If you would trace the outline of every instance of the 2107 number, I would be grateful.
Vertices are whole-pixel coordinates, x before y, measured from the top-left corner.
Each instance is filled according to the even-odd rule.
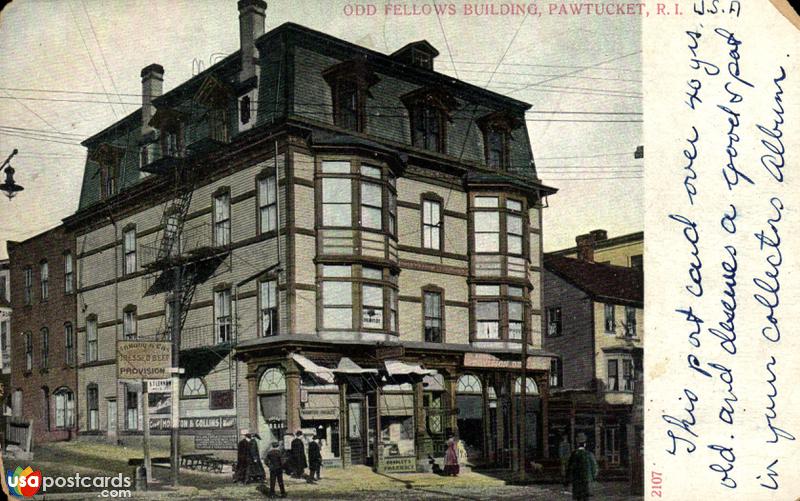
[[[650,492],[650,496],[655,497],[662,498],[662,487],[663,481],[662,474],[658,472],[651,472],[651,476],[650,485],[651,483]]]

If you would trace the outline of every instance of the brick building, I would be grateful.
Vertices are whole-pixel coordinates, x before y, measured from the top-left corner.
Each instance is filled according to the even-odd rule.
[[[607,478],[628,474],[641,467],[643,370],[643,341],[644,329],[642,252],[643,248],[643,234],[639,233],[608,239],[604,230],[595,230],[588,234],[577,236],[575,248],[546,254],[544,258],[544,305],[546,318],[544,348],[558,355],[551,369],[550,435],[551,453],[555,455],[560,437],[565,434],[573,444],[577,433],[584,432],[588,439],[587,447],[595,452],[603,475]]]
[[[539,183],[523,115],[530,105],[453,79],[433,70],[437,51],[426,41],[412,42],[388,56],[288,22],[265,34],[265,3],[258,0],[239,1],[240,50],[168,92],[162,93],[165,69],[155,64],[142,69],[142,109],[84,141],[88,154],[79,209],[64,222],[75,231],[78,249],[79,420],[81,432],[123,439],[142,433],[142,394],[136,382],[116,380],[115,341],[122,339],[178,339],[182,368],[180,415],[189,447],[232,449],[239,429],[258,430],[266,443],[299,429],[322,438],[326,464],[368,463],[383,471],[413,471],[426,465],[427,453],[442,454],[448,434],[460,429],[474,458],[513,467],[515,445],[523,436],[529,460],[547,454],[548,353],[541,348],[541,201],[555,190]],[[155,436],[166,432],[168,405],[153,398],[150,423]]]
[[[8,259],[4,260],[0,260],[0,384],[2,384],[2,397],[4,404],[2,415],[10,414],[11,408],[10,378],[11,366],[10,338],[11,328],[11,317],[12,311],[11,304],[10,281],[10,264]]]
[[[76,304],[74,263],[75,249],[75,236],[61,225],[21,242],[8,242],[7,247],[10,261],[11,303],[15,313],[11,320],[11,337],[10,341],[12,365],[11,382],[11,404],[14,416],[33,421],[34,442],[70,439],[76,434],[78,390],[76,365]]]

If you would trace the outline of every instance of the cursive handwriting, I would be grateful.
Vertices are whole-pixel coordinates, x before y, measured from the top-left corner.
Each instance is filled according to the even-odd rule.
[[[785,148],[781,139],[782,135],[781,127],[784,122],[783,116],[784,112],[782,101],[783,90],[781,84],[787,77],[786,70],[781,65],[780,76],[772,80],[777,89],[774,98],[775,106],[773,110],[776,116],[773,121],[774,124],[771,130],[760,124],[756,126],[767,138],[761,140],[761,144],[770,152],[761,156],[760,160],[761,164],[773,178],[780,182],[784,179],[783,173]]]
[[[662,414],[662,419],[672,426],[678,429],[678,434],[682,431],[694,438],[698,437],[697,433],[691,428],[696,424],[695,411],[695,404],[699,399],[694,392],[687,388],[684,388],[683,393],[688,402],[684,409],[688,416],[683,419],[676,418],[670,415]],[[690,454],[696,450],[696,446],[691,439],[675,434],[672,429],[668,429],[666,434],[672,441],[672,445],[671,449],[667,449],[668,454],[675,455],[678,447],[678,441],[684,442],[686,446],[686,452]],[[678,401],[684,398],[679,396]]]
[[[683,233],[685,238],[690,244],[692,248],[691,253],[693,257],[693,261],[691,262],[688,274],[692,284],[685,286],[686,290],[696,297],[700,297],[703,295],[702,276],[701,272],[702,262],[699,256],[698,241],[699,243],[699,234],[697,228],[697,224],[684,216],[677,214],[670,214],[669,218],[684,225]]]
[[[768,427],[772,434],[773,438],[765,442],[770,443],[777,443],[780,438],[795,441],[794,435],[787,431],[773,424],[773,420],[777,419],[776,403],[775,400],[779,393],[775,384],[777,380],[777,376],[773,369],[777,364],[777,360],[772,355],[769,362],[765,365],[770,377],[766,380],[771,390],[766,394],[770,404],[766,408],[765,416]]]
[[[766,247],[772,251],[766,257],[768,269],[761,274],[766,278],[757,277],[753,279],[754,284],[762,291],[753,296],[759,304],[769,311],[765,317],[769,325],[762,328],[762,336],[769,341],[778,342],[781,335],[776,311],[780,303],[779,293],[780,289],[779,273],[783,260],[780,247],[781,239],[776,225],[781,221],[784,206],[780,198],[774,197],[769,200],[771,205],[775,211],[775,215],[767,220],[768,225],[772,236],[766,236],[764,230],[754,235],[759,242],[759,250],[764,251]]]

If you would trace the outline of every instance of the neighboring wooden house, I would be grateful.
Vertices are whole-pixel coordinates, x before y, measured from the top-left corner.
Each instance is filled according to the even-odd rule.
[[[572,442],[578,432],[587,434],[589,448],[594,450],[605,476],[626,473],[632,464],[632,452],[637,455],[636,437],[641,433],[641,412],[636,410],[635,396],[642,394],[643,316],[643,272],[641,266],[629,267],[598,263],[590,260],[562,256],[560,252],[545,255],[544,262],[545,349],[558,355],[551,370],[550,444],[557,443],[560,435],[567,434]],[[583,253],[584,258],[593,256]]]

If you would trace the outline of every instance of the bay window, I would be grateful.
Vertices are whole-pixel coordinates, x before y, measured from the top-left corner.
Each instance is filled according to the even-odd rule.
[[[475,340],[509,340],[518,341],[522,340],[526,325],[525,316],[525,288],[517,286],[494,284],[475,284],[473,294],[475,309]]]
[[[625,391],[634,391],[634,371],[633,360],[629,359],[622,359],[623,375],[623,382],[622,389]]]
[[[322,297],[323,309],[322,320],[324,329],[349,329],[353,328],[352,313],[353,296],[352,291],[352,266],[324,265],[322,269],[323,280],[322,285]]]
[[[352,198],[351,183],[350,179],[344,178],[324,178],[322,182],[323,191],[322,206],[322,220],[323,226],[330,227],[352,227]]]
[[[382,188],[380,184],[369,182],[361,182],[361,226],[364,228],[381,230],[382,226]]]
[[[508,304],[508,319],[509,339],[521,340],[523,336],[524,305],[522,302],[514,301],[510,301]]]
[[[321,265],[321,297],[322,308],[321,317],[322,329],[343,330],[360,329],[397,331],[397,307],[396,276],[384,277],[384,268],[361,265]]]
[[[476,337],[480,339],[499,339],[500,322],[499,311],[499,301],[481,301],[477,303],[476,310],[477,328]]]
[[[327,228],[349,228],[358,227],[365,230],[384,231],[396,236],[397,217],[396,180],[388,171],[385,175],[382,167],[365,163],[336,160],[326,160],[321,162],[319,177],[321,177],[321,226]]]
[[[607,387],[608,391],[619,391],[620,387],[619,386],[618,359],[612,359],[608,360],[607,379]]]
[[[522,202],[510,198],[494,196],[476,196],[473,198],[472,211],[474,242],[474,252],[479,253],[498,253],[519,256],[524,256],[525,240],[525,221]]]

